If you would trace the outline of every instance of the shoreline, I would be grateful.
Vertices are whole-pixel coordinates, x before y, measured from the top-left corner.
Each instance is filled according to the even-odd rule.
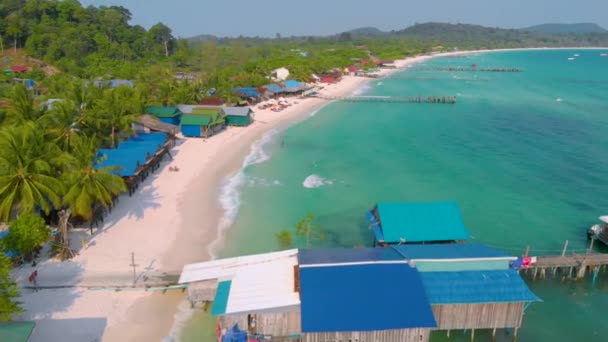
[[[255,113],[255,123],[246,127],[230,127],[221,133],[208,139],[196,138],[183,139],[172,151],[174,161],[163,161],[161,168],[144,182],[132,197],[122,196],[116,208],[106,217],[104,227],[97,232],[74,259],[63,263],[53,260],[42,261],[37,267],[40,273],[39,282],[41,286],[69,282],[81,285],[93,284],[97,285],[132,284],[131,253],[134,253],[139,273],[179,273],[184,264],[209,260],[222,248],[224,232],[231,227],[231,215],[236,215],[238,208],[227,216],[219,198],[229,182],[242,174],[244,168],[256,161],[255,151],[263,148],[263,138],[273,130],[279,132],[306,119],[330,102],[315,98],[287,100],[300,102],[279,113],[252,107]],[[164,294],[140,291],[94,291],[75,288],[35,291],[21,289],[23,305],[26,312],[20,319],[39,320],[30,342],[54,340],[75,341],[102,339],[106,341],[159,341],[170,332],[174,334],[184,320],[183,304],[185,296],[181,291],[168,291]],[[379,79],[392,73],[399,72],[411,65],[433,58],[475,53],[532,50],[572,50],[577,49],[604,50],[608,48],[536,48],[458,51],[409,58],[395,61],[396,69],[383,69]],[[346,75],[340,83],[327,86],[321,91],[325,95],[349,95],[375,79]],[[18,283],[27,285],[27,277],[34,268],[26,265],[14,271]],[[180,172],[168,172],[168,164],[179,166]],[[238,196],[238,183],[235,187]]]

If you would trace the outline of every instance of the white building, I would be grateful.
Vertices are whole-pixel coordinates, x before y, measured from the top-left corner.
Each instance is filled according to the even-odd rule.
[[[272,71],[270,77],[272,81],[277,82],[281,82],[287,80],[289,77],[290,73],[288,69],[284,67],[282,67]]]

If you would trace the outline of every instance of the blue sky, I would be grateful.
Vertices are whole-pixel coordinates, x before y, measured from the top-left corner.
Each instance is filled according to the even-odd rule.
[[[120,5],[129,9],[133,15],[132,24],[138,24],[147,28],[160,21],[172,28],[175,36],[188,37],[200,34],[211,34],[221,36],[274,36],[277,32],[284,36],[295,35],[321,35],[337,33],[364,26],[374,26],[384,30],[401,29],[413,24],[431,21],[458,23],[468,23],[509,28],[519,28],[542,23],[557,22],[561,23],[594,22],[608,29],[608,0],[399,0],[311,0],[301,1],[267,0],[256,1],[232,0],[80,0],[85,5]]]

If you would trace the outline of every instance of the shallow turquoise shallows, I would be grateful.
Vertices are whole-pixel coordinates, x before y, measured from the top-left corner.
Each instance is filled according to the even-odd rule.
[[[457,104],[332,103],[308,120],[279,134],[264,149],[271,159],[245,168],[240,198],[241,204],[233,226],[226,234],[222,256],[272,251],[278,248],[275,233],[291,227],[310,212],[327,233],[323,241],[312,241],[312,246],[370,246],[373,239],[363,214],[377,202],[416,201],[457,201],[474,242],[489,244],[519,256],[529,244],[531,255],[560,253],[565,240],[570,240],[570,248],[582,252],[587,246],[585,231],[601,215],[608,215],[608,57],[599,56],[604,50],[544,50],[475,54],[460,58],[436,58],[417,66],[440,66],[517,67],[526,70],[520,73],[404,71],[392,78],[372,81],[366,95],[391,96],[429,95],[457,97]],[[608,274],[601,274],[594,287],[590,281],[527,280],[531,288],[545,302],[532,304],[527,310],[518,341],[606,341],[608,326],[605,319],[608,306]],[[470,332],[452,332],[450,341],[468,341]],[[490,333],[475,332],[476,341],[490,340]],[[446,340],[445,333],[434,333],[433,342]],[[511,336],[501,332],[498,340],[510,340]],[[598,250],[608,252],[603,246],[595,246]]]

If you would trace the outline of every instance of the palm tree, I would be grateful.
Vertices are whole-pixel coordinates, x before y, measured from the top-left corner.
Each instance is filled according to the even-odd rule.
[[[61,202],[60,197],[64,185],[55,175],[55,170],[53,166],[54,158],[58,157],[59,153],[54,145],[45,141],[42,130],[32,122],[16,127],[7,127],[0,132],[0,221],[8,221],[15,210],[19,213],[31,213],[39,206],[45,213],[49,213],[53,208],[58,208]]]
[[[13,88],[8,99],[11,104],[7,112],[9,121],[15,124],[21,124],[30,121],[37,121],[44,113],[46,108],[37,106],[32,95],[23,84],[16,84]]]
[[[45,133],[64,151],[69,151],[72,141],[79,133],[86,119],[85,113],[78,108],[75,103],[70,100],[62,100],[53,104],[53,108],[47,112],[39,120],[45,129]]]
[[[112,205],[113,199],[121,193],[127,190],[126,186],[122,178],[112,173],[113,167],[98,169],[94,167],[96,152],[98,146],[94,138],[76,136],[73,141],[71,154],[72,161],[62,174],[62,178],[67,190],[62,200],[63,208],[59,213],[59,228],[64,258],[69,252],[69,241],[68,222],[72,215],[80,217],[87,221],[93,219],[95,207],[100,205],[107,208]]]
[[[105,90],[101,99],[97,102],[96,107],[97,116],[94,124],[102,130],[106,130],[110,132],[111,146],[112,148],[116,147],[116,136],[119,131],[131,131],[131,124],[136,121],[140,113],[137,112],[136,104],[134,102],[134,92],[130,87],[122,86],[117,88]]]

